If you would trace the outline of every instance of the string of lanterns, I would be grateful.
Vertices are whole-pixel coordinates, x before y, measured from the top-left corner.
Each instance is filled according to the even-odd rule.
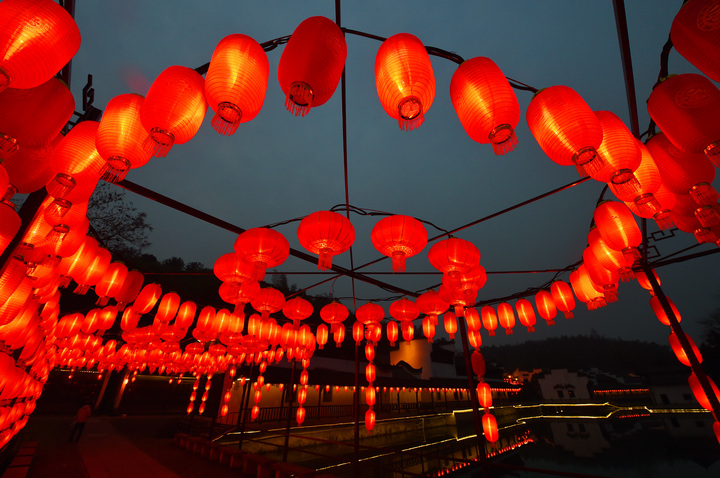
[[[301,298],[287,300],[277,289],[259,287],[267,268],[280,266],[289,256],[289,242],[273,228],[254,228],[238,236],[232,253],[219,257],[213,270],[223,283],[218,295],[235,310],[202,308],[195,321],[196,305],[143,280],[143,275],[118,263],[88,234],[87,203],[99,180],[121,181],[127,173],[195,137],[209,106],[215,113],[211,126],[220,134],[230,135],[261,111],[270,73],[266,53],[255,40],[239,33],[223,38],[213,53],[205,79],[193,69],[171,65],[156,78],[145,97],[128,93],[111,99],[101,121],[81,121],[64,136],[59,133],[72,114],[75,103],[66,85],[52,77],[78,50],[81,36],[73,19],[52,0],[5,0],[0,7],[0,191],[7,191],[0,206],[0,249],[5,250],[21,226],[10,198],[45,187],[48,194],[0,276],[0,337],[5,350],[23,349],[16,364],[5,352],[0,354],[8,374],[0,396],[14,400],[12,407],[1,407],[5,420],[0,441],[7,442],[23,425],[54,365],[142,371],[195,374],[197,379],[189,407],[191,411],[201,375],[209,376],[199,410],[204,410],[211,376],[241,361],[258,365],[253,415],[257,418],[264,372],[268,363],[286,358],[302,361],[301,392],[307,389],[308,366],[316,346],[324,346],[331,331],[337,345],[343,342],[348,309],[335,301],[319,311],[324,322],[313,335],[308,325],[298,325],[314,312]],[[572,88],[560,84],[537,91],[525,114],[532,136],[551,160],[607,184],[619,200],[598,204],[581,266],[570,275],[570,285],[560,280],[534,297],[538,313],[551,325],[558,309],[571,318],[575,296],[592,310],[617,300],[617,280],[631,280],[642,238],[633,214],[654,219],[662,229],[674,224],[703,243],[720,242],[720,196],[711,186],[718,161],[720,91],[703,75],[685,74],[667,78],[656,86],[648,101],[648,112],[661,131],[642,145],[612,112],[592,110]],[[498,324],[511,334],[517,318],[532,333],[537,320],[531,303],[525,299],[475,310],[476,299],[487,278],[476,245],[451,236],[432,245],[428,254],[430,264],[444,275],[440,289],[420,294],[415,303],[405,298],[391,305],[387,331],[390,340],[413,340],[413,321],[423,313],[422,332],[432,342],[441,313],[446,333],[454,335],[459,315],[467,320],[471,345],[479,348],[481,324],[493,336]],[[278,77],[290,113],[303,116],[332,98],[348,55],[343,31],[327,17],[310,17],[292,33],[280,59]],[[520,109],[509,82],[490,59],[479,57],[464,61],[451,78],[451,101],[466,132],[475,142],[492,144],[495,154],[505,154],[515,148]],[[375,60],[376,87],[383,109],[407,131],[420,127],[434,100],[435,79],[426,49],[418,38],[403,32],[383,41]],[[670,32],[679,52],[711,78],[718,80],[717,34],[697,26],[709,21],[713,11],[706,0],[692,0],[681,9]],[[356,234],[349,219],[331,211],[318,211],[303,218],[297,233],[302,246],[319,257],[319,270],[332,268],[332,257],[350,249]],[[427,245],[427,232],[417,218],[395,215],[379,221],[370,236],[377,251],[393,259],[393,271],[402,273],[405,260],[418,254]],[[357,345],[366,340],[368,390],[374,389],[374,347],[380,338],[385,311],[376,303],[358,306],[352,332]],[[59,317],[59,290],[73,280],[80,295],[94,287],[100,308]],[[103,332],[111,328],[121,311],[122,344],[102,341]],[[367,394],[366,427],[371,430],[375,422],[373,394]],[[140,317],[158,306],[153,326],[137,328]],[[487,437],[498,439],[488,412],[483,419]],[[179,343],[191,328],[196,341],[181,351]],[[280,327],[270,315],[281,311],[291,322]],[[300,392],[296,417],[299,424],[306,418]],[[248,302],[258,313],[245,320],[243,308]]]

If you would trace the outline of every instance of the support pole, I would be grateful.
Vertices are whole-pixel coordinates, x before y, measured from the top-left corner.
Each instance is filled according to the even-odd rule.
[[[359,347],[356,341],[355,346],[355,373],[354,382],[355,384],[353,397],[354,411],[354,456],[353,460],[355,476],[360,477],[359,462],[359,429],[360,413],[359,375],[360,371],[359,362]]]
[[[291,416],[293,400],[293,393],[294,377],[296,365],[296,359],[294,356],[292,360],[290,379],[288,385],[288,398],[287,413],[285,435],[284,441],[283,456],[283,461],[287,461],[289,442],[289,434],[291,422]]]
[[[99,407],[101,403],[104,396],[105,391],[106,391],[110,376],[113,372],[111,370],[107,370],[97,399],[93,408],[93,411],[97,410]]]
[[[247,409],[249,400],[250,392],[249,390],[252,382],[252,377],[254,370],[254,359],[250,365],[250,371],[249,376],[245,383],[245,386],[243,391],[244,399],[244,403],[241,409],[242,411],[242,422],[240,438],[238,444],[238,448],[241,448],[244,436],[246,426],[247,416]]]

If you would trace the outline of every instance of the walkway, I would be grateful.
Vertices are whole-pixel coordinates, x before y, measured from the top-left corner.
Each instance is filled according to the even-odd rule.
[[[132,417],[124,418],[92,417],[88,422],[79,443],[68,443],[67,439],[72,429],[72,417],[52,417],[32,416],[21,435],[21,442],[38,442],[37,450],[32,460],[27,478],[124,478],[203,478],[209,476],[220,478],[237,477],[237,470],[231,471],[227,466],[212,462],[177,447],[172,441],[172,422],[166,417]]]

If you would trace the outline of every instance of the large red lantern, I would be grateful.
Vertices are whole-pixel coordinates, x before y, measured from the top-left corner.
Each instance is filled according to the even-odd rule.
[[[333,332],[336,324],[342,324],[349,315],[349,310],[343,304],[334,301],[322,307],[320,311],[321,319],[327,323],[333,325]]]
[[[318,269],[325,270],[332,268],[332,257],[345,252],[351,247],[355,239],[355,231],[350,221],[344,215],[330,211],[317,211],[303,218],[298,228],[297,233],[300,244],[309,251],[319,255]]]
[[[280,86],[287,98],[285,104],[288,111],[295,115],[304,115],[312,108],[326,103],[332,96],[338,84],[343,71],[347,54],[347,48],[343,32],[336,24],[326,17],[313,16],[300,23],[293,32],[281,56],[278,66],[278,78]]]
[[[240,258],[247,263],[253,265],[255,269],[254,279],[260,281],[264,279],[266,269],[272,267],[280,266],[289,256],[289,244],[286,238],[280,233],[272,229],[264,228],[254,228],[241,233],[236,240],[234,244],[235,253]]]
[[[281,291],[270,287],[260,289],[260,292],[251,302],[252,307],[257,311],[261,313],[261,317],[264,321],[269,319],[269,314],[277,312],[281,310],[285,304],[285,298]]]
[[[120,262],[112,262],[109,266],[99,281],[95,286],[95,292],[99,297],[97,304],[102,306],[106,305],[110,297],[113,297],[122,287],[127,277],[128,273],[127,266]]]
[[[460,274],[466,273],[471,269],[479,264],[481,254],[478,248],[470,242],[459,238],[451,237],[447,239],[439,241],[432,246],[427,254],[430,262],[433,267],[443,273],[443,283],[452,288],[458,285]]]
[[[194,137],[202,123],[208,106],[205,96],[205,79],[194,70],[183,66],[170,66],[160,73],[152,84],[140,109],[140,118],[144,127],[150,133],[146,143],[153,151],[153,156],[164,157],[174,145],[185,143]]]
[[[650,304],[653,311],[660,322],[665,325],[671,326],[671,322],[664,308],[657,297],[658,296],[653,296],[650,300]],[[677,323],[680,323],[682,319],[681,315],[679,311],[672,300],[668,297],[666,297],[666,301],[667,300],[674,317]]]
[[[375,65],[375,77],[377,90],[380,101],[387,114],[399,121],[400,128],[407,131],[413,130],[422,124],[424,116],[431,106],[435,96],[435,81],[431,63],[425,47],[417,37],[407,33],[400,33],[392,36],[383,42],[376,56]]]
[[[362,305],[356,309],[355,315],[358,321],[365,325],[368,325],[380,322],[384,317],[385,313],[383,307],[378,304],[370,302]]]
[[[145,97],[135,94],[123,94],[115,97],[109,101],[99,125],[95,142],[98,153],[105,159],[108,168],[102,178],[113,183],[124,179],[129,169],[143,166],[150,160],[151,151],[143,145],[148,134],[142,124],[140,117],[140,111]]]
[[[402,298],[395,301],[389,306],[389,314],[395,319],[401,322],[411,322],[419,316],[420,310],[416,303],[406,298]]]
[[[566,86],[559,85],[540,90],[531,101],[526,112],[527,123],[533,135],[546,155],[556,163],[564,166],[575,165],[581,176],[602,169],[604,162],[597,152],[597,148],[601,145],[603,137],[602,127],[596,115],[578,93]]]
[[[716,166],[720,165],[720,120],[716,113],[720,107],[720,90],[708,79],[702,75],[688,73],[668,77],[654,88],[647,101],[648,112],[653,120],[673,144],[684,151],[694,153],[704,153]]]
[[[583,252],[583,259],[585,267],[593,283],[601,287],[605,298],[608,303],[615,302],[619,299],[617,289],[619,278],[618,272],[614,269],[607,269],[597,258],[589,246]]]
[[[394,272],[402,272],[406,271],[405,262],[406,258],[416,255],[426,246],[428,236],[427,231],[420,221],[412,217],[403,215],[394,215],[382,219],[375,225],[371,233],[371,240],[375,248],[382,254],[392,258],[392,267]]]
[[[597,227],[593,226],[588,233],[587,240],[593,255],[602,266],[607,269],[616,271],[621,281],[626,282],[634,278],[634,274],[630,266],[632,265],[623,254],[623,253],[612,248],[608,245],[602,237]]]
[[[517,143],[517,139],[514,130],[517,126],[520,116],[520,107],[515,93],[500,69],[490,58],[476,57],[463,62],[452,76],[450,87],[450,97],[458,117],[466,132],[474,141],[485,144],[491,143],[495,154],[502,155],[514,149]]]
[[[301,297],[295,297],[285,302],[284,306],[282,307],[282,311],[285,316],[292,321],[294,327],[299,327],[300,321],[304,320],[311,316],[313,312],[313,306],[309,301]]]
[[[573,318],[573,311],[575,307],[575,299],[570,285],[563,281],[557,280],[552,283],[551,290],[552,297],[558,310],[562,311],[566,319]]]
[[[614,190],[633,193],[637,193],[641,187],[633,172],[640,166],[642,156],[637,140],[618,116],[609,111],[597,111],[595,114],[600,122],[603,132],[602,142],[597,151],[604,160],[604,164],[600,169],[588,172],[592,178],[600,182],[611,184]]]
[[[73,293],[83,295],[88,291],[90,287],[98,283],[110,265],[111,259],[111,254],[107,249],[100,247],[96,251],[95,256],[87,268],[83,270],[73,278],[78,284],[78,286]]]
[[[684,3],[672,22],[670,33],[670,37],[673,46],[677,51],[681,55],[710,78],[716,81],[720,81],[720,31],[717,27],[718,7],[717,0],[693,0]]]
[[[67,64],[79,49],[81,40],[79,28],[71,16],[60,4],[50,0],[5,0],[0,5],[0,92],[10,85],[14,88],[31,88],[39,85],[48,80]]]
[[[246,262],[235,253],[228,253],[220,256],[215,262],[213,266],[213,271],[216,277],[225,283],[234,284],[238,285],[253,281],[254,273],[254,269],[253,264]]]
[[[598,231],[603,239],[609,247],[617,251],[621,251],[626,258],[629,265],[640,259],[640,255],[638,247],[642,241],[642,234],[632,213],[628,207],[623,203],[615,201],[602,201],[595,209],[593,215]]]
[[[242,34],[232,34],[223,38],[215,48],[209,66],[205,82],[205,95],[210,107],[215,113],[211,122],[212,127],[221,135],[233,135],[239,124],[253,119],[259,112],[263,104],[267,88],[269,75],[269,65],[266,53],[253,38]]]
[[[420,312],[426,315],[429,319],[433,326],[438,324],[438,315],[443,314],[449,307],[451,305],[442,298],[439,292],[432,290],[430,290],[417,297],[416,302]]]

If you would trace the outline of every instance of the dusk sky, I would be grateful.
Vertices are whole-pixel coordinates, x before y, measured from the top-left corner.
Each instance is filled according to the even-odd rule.
[[[436,97],[420,129],[405,133],[384,111],[378,99],[373,73],[379,41],[347,34],[347,108],[349,203],[359,208],[414,216],[450,230],[579,179],[575,168],[559,166],[543,154],[528,128],[524,115],[533,93],[515,90],[521,109],[517,148],[504,156],[496,156],[489,145],[476,143],[464,131],[450,102],[449,83],[458,65],[443,58],[431,57],[436,83]],[[241,124],[234,136],[221,136],[210,127],[211,109],[195,138],[127,175],[127,179],[246,229],[295,219],[345,202],[340,86],[331,100],[300,118],[287,113],[276,73],[282,47],[268,53],[271,74],[263,108],[254,120]],[[630,124],[612,1],[516,1],[494,2],[380,1],[342,2],[342,26],[384,37],[403,32],[417,36],[424,44],[457,53],[466,59],[482,55],[493,59],[505,75],[538,88],[564,84],[576,90],[594,110],[611,110]],[[82,47],[73,60],[72,90],[79,108],[87,74],[92,74],[96,108],[103,109],[114,96],[129,92],[145,94],[158,73],[175,64],[195,68],[209,61],[216,44],[229,33],[244,33],[261,42],[290,34],[305,17],[322,15],[335,20],[334,1],[291,2],[128,0],[121,2],[77,2],[75,16],[82,35]],[[490,274],[478,300],[487,301],[543,284],[554,274],[495,274],[499,272],[562,268],[581,259],[593,211],[604,184],[591,181],[455,234],[480,248],[482,264]],[[619,286],[619,302],[592,313],[579,301],[574,320],[560,319],[550,328],[539,318],[534,335],[518,323],[512,336],[483,334],[484,344],[503,344],[560,335],[588,334],[592,328],[602,335],[667,343],[669,328],[659,323],[649,307],[649,294],[634,281]],[[129,193],[126,197],[147,214],[152,227],[150,252],[162,260],[175,255],[211,267],[216,258],[233,250],[235,235]],[[641,132],[647,128],[649,120],[645,103],[660,69],[660,53],[681,0],[626,1]],[[657,270],[666,294],[673,299],[683,317],[682,326],[697,342],[702,338],[698,321],[717,308],[720,295],[716,277],[720,256],[712,255]],[[429,247],[408,262],[408,274],[374,276],[408,290],[419,291],[440,282],[440,276],[415,275],[411,272],[433,272],[426,255]],[[352,252],[355,267],[380,257],[370,242],[370,231],[380,217],[350,215],[357,234]],[[357,307],[373,298],[386,308],[398,296],[356,280]],[[693,236],[677,231],[675,237],[655,244],[663,256],[697,243]],[[351,280],[343,276],[334,283],[333,291],[353,311]],[[292,258],[276,269],[281,272],[315,272],[317,266]],[[670,73],[698,72],[674,50],[670,56]],[[296,235],[298,221],[277,227],[295,249],[302,250]],[[320,275],[289,275],[288,281],[304,288],[327,277]],[[367,268],[366,272],[391,272],[389,259]],[[351,256],[347,252],[333,261],[349,269]],[[310,294],[329,294],[329,282],[311,290]],[[691,252],[707,251],[717,246],[703,244]],[[439,233],[428,226],[430,238]]]

